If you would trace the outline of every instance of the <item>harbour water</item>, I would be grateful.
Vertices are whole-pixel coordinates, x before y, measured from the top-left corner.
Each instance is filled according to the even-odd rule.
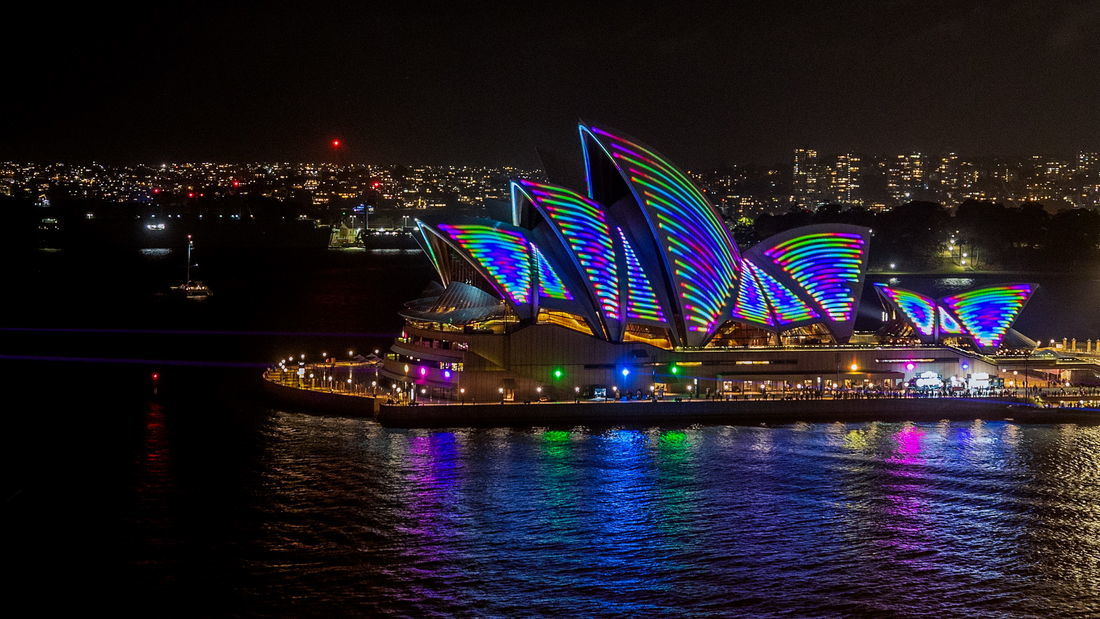
[[[26,301],[5,304],[0,369],[9,389],[3,461],[11,564],[19,567],[10,589],[45,609],[60,605],[130,609],[149,614],[555,614],[700,614],[1084,615],[1100,612],[1100,427],[1002,422],[805,424],[779,426],[385,429],[369,421],[281,411],[259,398],[257,366],[284,355],[330,348],[381,346],[400,325],[393,313],[432,277],[421,256],[335,252],[313,256],[236,257],[204,276],[216,293],[205,305],[181,305],[156,294],[175,272],[172,254],[75,268],[48,256],[16,282]],[[1100,319],[1083,309],[1097,282],[1078,276],[1049,277],[1020,322],[1021,331],[1039,337],[1100,337]]]

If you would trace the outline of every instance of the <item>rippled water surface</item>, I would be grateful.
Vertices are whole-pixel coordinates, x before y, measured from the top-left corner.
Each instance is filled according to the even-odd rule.
[[[1052,614],[1100,612],[1100,427],[1020,426],[1010,423],[874,424],[630,429],[394,431],[363,421],[276,412],[264,420],[248,474],[253,492],[221,517],[232,541],[230,578],[242,607],[266,612],[344,610],[423,613],[556,614],[743,612],[761,613]],[[179,479],[161,409],[149,413],[139,489],[143,502],[135,514],[151,576],[160,573],[165,587],[181,577],[176,560],[189,523],[158,521],[159,502],[177,498]]]

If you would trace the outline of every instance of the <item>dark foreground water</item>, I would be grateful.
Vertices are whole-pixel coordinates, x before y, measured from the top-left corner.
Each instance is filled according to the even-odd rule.
[[[43,266],[22,283],[36,294],[0,308],[7,330],[0,335],[0,376],[5,380],[3,446],[6,588],[13,609],[27,601],[35,611],[157,615],[285,614],[516,615],[677,614],[832,615],[1094,615],[1100,613],[1100,427],[1015,425],[1011,423],[802,425],[771,427],[708,427],[389,430],[367,421],[284,412],[260,399],[253,364],[302,349],[375,346],[399,326],[392,312],[431,276],[416,257],[340,254],[311,259],[266,257],[220,269],[211,304],[196,309],[160,298],[157,261],[121,262],[132,270]],[[1096,281],[1055,278],[1035,307],[1085,303]],[[45,326],[76,328],[59,333],[10,330]],[[112,358],[126,363],[77,363],[77,357]],[[1033,315],[1031,325],[1061,328]],[[1096,329],[1091,313],[1080,328]]]

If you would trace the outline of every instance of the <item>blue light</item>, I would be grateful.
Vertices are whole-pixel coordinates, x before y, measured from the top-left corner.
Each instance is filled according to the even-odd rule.
[[[627,368],[623,368],[621,371],[621,373],[623,377],[627,377],[630,373],[630,370]]]

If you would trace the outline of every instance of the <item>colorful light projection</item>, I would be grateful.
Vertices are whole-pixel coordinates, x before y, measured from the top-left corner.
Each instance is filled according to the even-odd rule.
[[[573,296],[568,290],[561,279],[548,262],[543,254],[536,246],[532,244],[531,248],[534,255],[538,270],[539,278],[539,293],[541,297],[565,300],[572,300]]]
[[[706,199],[685,174],[647,147],[596,127],[582,128],[582,133],[587,130],[609,153],[647,212],[649,224],[655,227],[675,286],[678,292],[687,330],[699,334],[694,340],[699,343],[717,327],[736,287],[740,262],[740,255],[722,221]]]
[[[618,274],[611,231],[602,208],[599,204],[569,189],[522,180],[514,182],[546,216],[569,246],[587,279],[605,317],[619,320],[619,297]]]
[[[803,301],[785,286],[747,258],[743,263],[747,270],[760,284],[774,313],[775,325],[781,327],[791,325],[795,323],[806,323],[820,320],[821,315]]]
[[[820,232],[793,237],[767,249],[763,253],[770,258],[797,282],[815,301],[829,320],[838,323],[846,322],[854,318],[854,309],[858,300],[855,293],[861,280],[865,249],[864,237],[860,234],[837,232]]]
[[[649,280],[642,269],[641,265],[634,251],[621,228],[617,228],[618,234],[621,240],[626,261],[626,277],[627,281],[626,300],[626,318],[636,320],[644,320],[665,323],[665,318]]]
[[[1031,296],[1035,288],[1034,284],[1004,284],[969,291],[946,297],[941,300],[944,306],[956,315],[966,330],[981,348],[994,348],[999,345],[1007,331]]]
[[[911,325],[921,334],[925,336],[933,336],[935,331],[936,311],[937,306],[932,299],[908,290],[893,288],[881,283],[875,283],[877,291],[894,304],[906,317]]]
[[[522,305],[529,303],[531,288],[531,269],[530,256],[527,243],[523,236],[518,233],[483,225],[471,224],[452,225],[440,223],[437,228],[445,233],[482,267],[489,275],[500,290],[515,304]]]
[[[775,320],[768,306],[765,294],[758,281],[749,268],[743,268],[738,291],[731,313],[734,320],[755,323],[770,328],[775,326]]]
[[[941,334],[964,334],[965,331],[955,318],[950,315],[944,307],[938,306],[938,310],[940,325],[940,330]]]

